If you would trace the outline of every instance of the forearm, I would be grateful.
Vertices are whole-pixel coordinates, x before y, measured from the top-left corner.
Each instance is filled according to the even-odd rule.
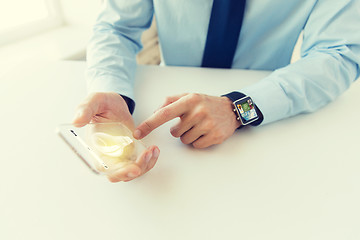
[[[312,112],[332,101],[349,87],[351,83],[359,77],[360,53],[360,37],[359,33],[360,19],[360,2],[352,0],[344,1],[325,0],[317,2],[304,28],[304,36],[302,48],[302,59],[294,63],[276,71],[256,85],[241,90],[254,98],[255,102],[264,114],[264,124],[292,116],[301,113]]]
[[[136,63],[135,56],[142,49],[141,40],[141,35],[144,30],[150,26],[153,12],[152,1],[148,0],[134,0],[130,1],[120,0],[110,0],[105,2],[93,29],[93,34],[88,45],[87,52],[87,63],[88,67],[86,73],[88,84],[88,92],[102,92],[113,91],[133,99],[133,82],[136,69]]]
[[[357,63],[353,62],[339,54],[333,54],[319,52],[315,52],[311,54],[295,63],[274,72],[266,78],[254,85],[241,90],[252,97],[257,105],[261,110],[264,116],[264,124],[272,122],[293,116],[302,113],[312,112],[322,107],[332,101],[349,87],[352,82],[356,79],[359,73],[359,69]]]

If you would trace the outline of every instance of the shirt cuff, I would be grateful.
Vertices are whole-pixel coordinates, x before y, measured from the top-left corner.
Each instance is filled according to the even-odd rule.
[[[264,121],[260,124],[263,125],[280,120],[289,116],[289,112],[290,106],[289,101],[285,93],[281,87],[275,83],[268,77],[257,83],[253,85],[241,89],[241,93],[242,92],[251,97],[257,106],[261,111],[264,117]]]
[[[121,95],[127,104],[130,114],[133,114],[135,108],[135,104],[134,100],[124,95]]]

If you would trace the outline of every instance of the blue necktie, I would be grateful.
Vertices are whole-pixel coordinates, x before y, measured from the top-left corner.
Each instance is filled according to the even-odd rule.
[[[202,67],[223,68],[231,68],[236,49],[243,19],[246,0],[214,0],[210,19],[206,43],[202,63]]]

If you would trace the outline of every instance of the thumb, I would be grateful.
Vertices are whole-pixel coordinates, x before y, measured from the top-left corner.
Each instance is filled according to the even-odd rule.
[[[92,114],[89,110],[85,109],[78,109],[72,122],[73,125],[77,127],[82,127],[84,126],[90,122],[93,115]]]
[[[81,127],[84,126],[90,122],[94,115],[96,115],[99,107],[99,102],[97,101],[96,100],[94,96],[90,96],[92,97],[87,98],[83,103],[78,106],[75,116],[72,122],[73,125],[77,127]]]

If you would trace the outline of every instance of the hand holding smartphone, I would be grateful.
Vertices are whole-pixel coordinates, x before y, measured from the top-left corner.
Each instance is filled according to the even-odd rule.
[[[147,150],[145,145],[140,141],[133,138],[132,133],[126,126],[119,122],[113,122],[111,123],[92,123],[80,128],[75,127],[71,124],[63,124],[58,126],[57,131],[59,135],[78,156],[94,173],[109,176],[113,175],[118,171],[130,164],[138,161],[141,156],[145,158],[147,156],[142,156]]]

